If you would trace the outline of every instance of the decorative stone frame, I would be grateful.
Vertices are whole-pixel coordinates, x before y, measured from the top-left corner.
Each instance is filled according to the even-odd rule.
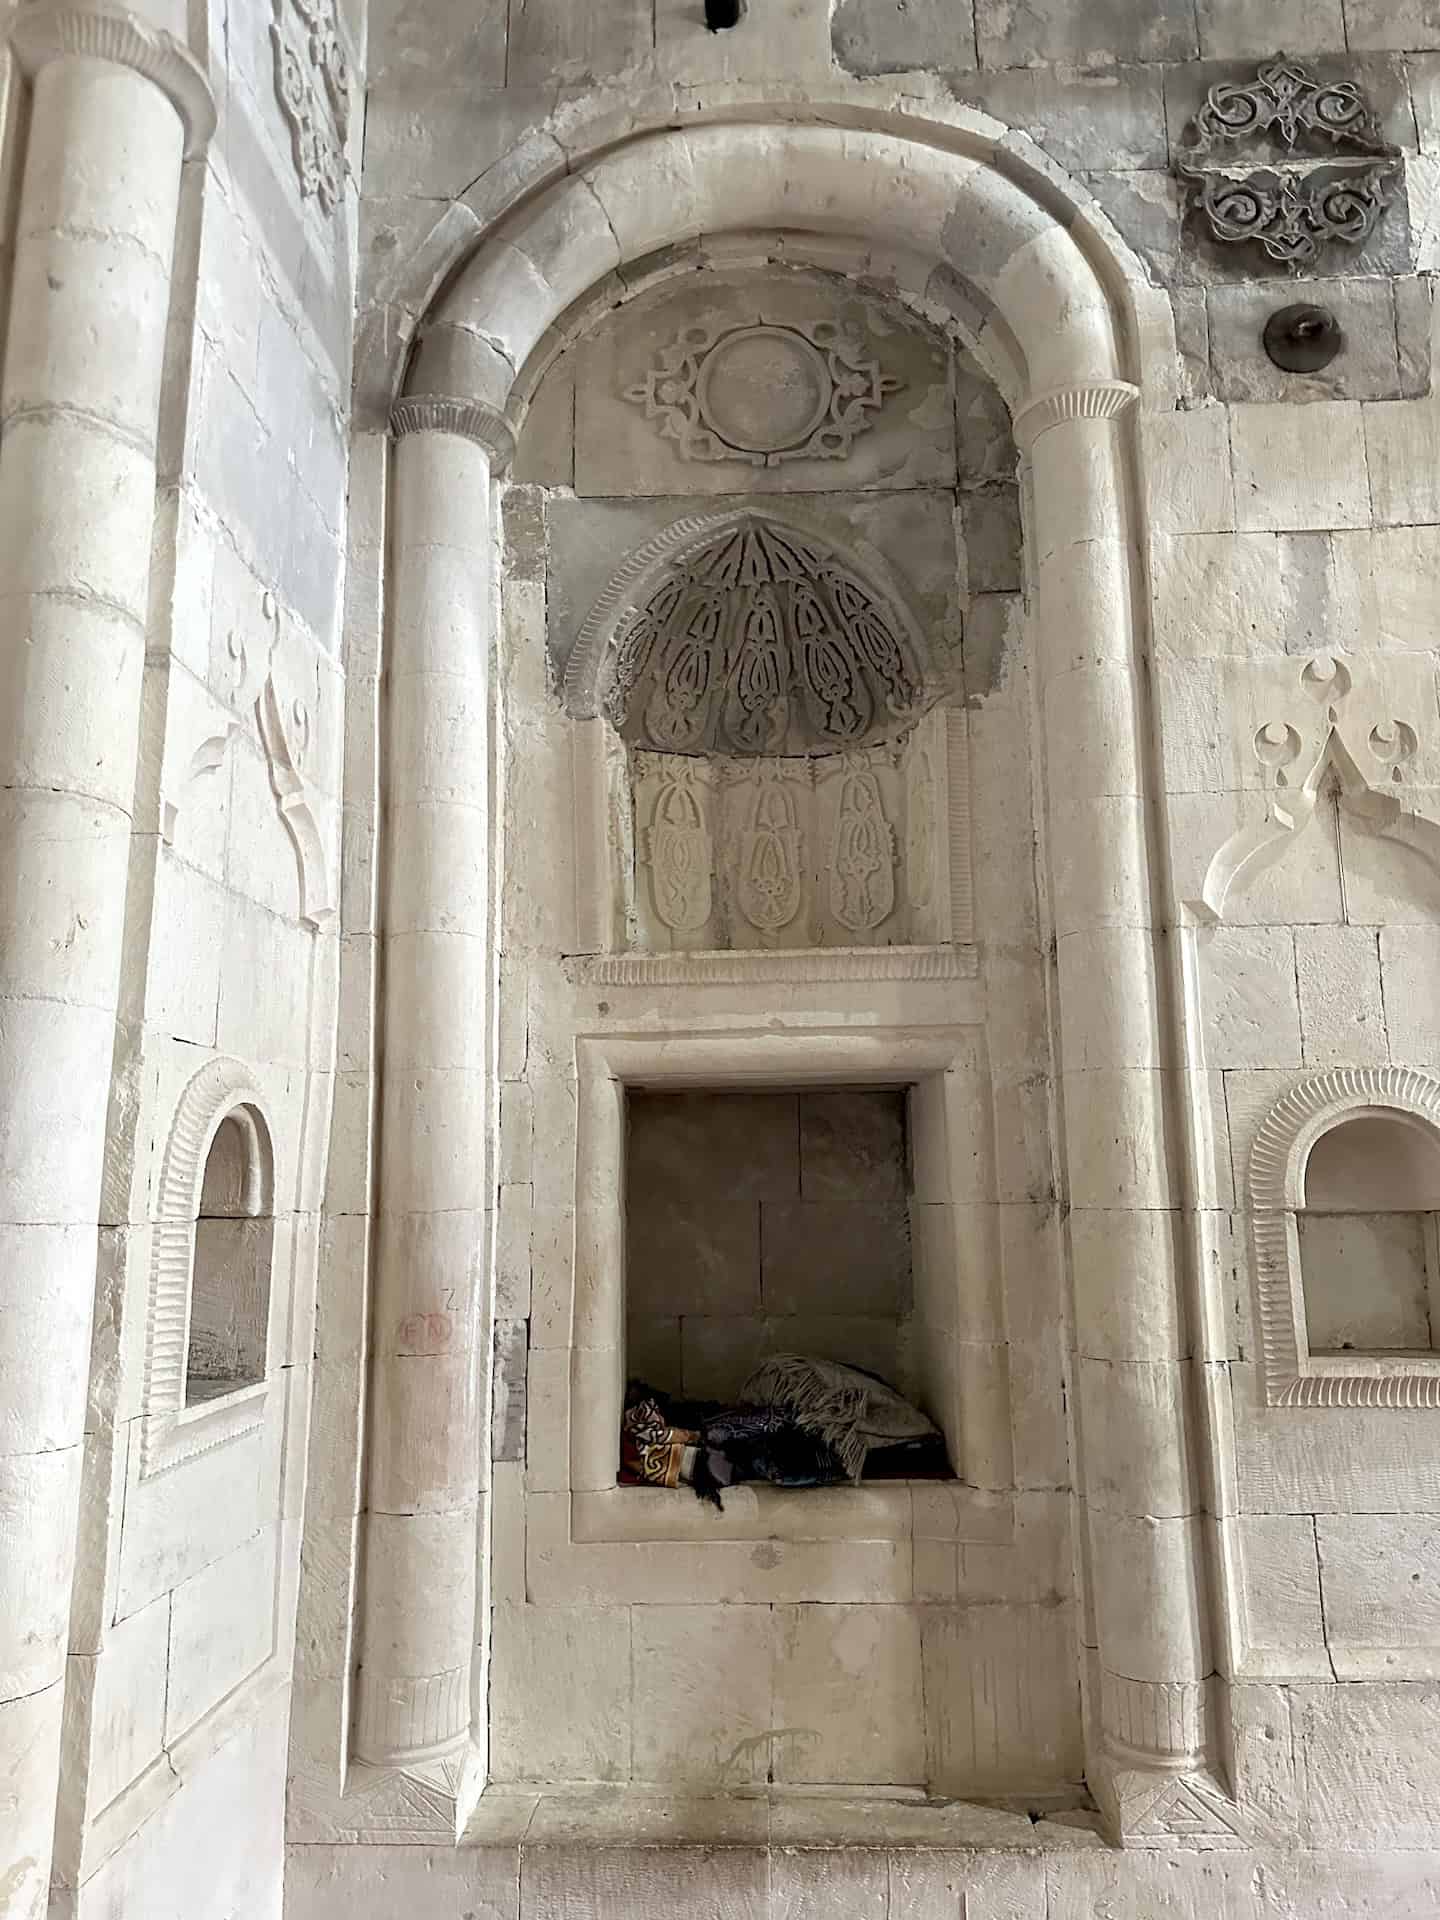
[[[272,1205],[276,1189],[274,1132],[261,1088],[250,1070],[236,1059],[213,1058],[193,1076],[180,1095],[163,1158],[153,1235],[144,1389],[141,1472],[147,1478],[260,1428],[264,1418],[272,1348],[268,1337],[265,1376],[212,1399],[186,1406],[186,1367],[196,1231],[207,1159],[218,1128],[240,1108],[246,1110],[256,1154],[269,1157],[269,1170],[252,1166],[246,1177],[265,1180]],[[276,1293],[273,1268],[270,1307],[272,1323]]]
[[[569,1465],[572,1540],[577,1543],[697,1539],[691,1502],[658,1501],[650,1490],[616,1485],[624,1382],[625,1285],[625,1094],[629,1084],[707,1089],[873,1085],[925,1089],[912,1104],[913,1154],[936,1170],[953,1205],[962,1164],[982,1168],[981,1185],[993,1200],[989,1110],[977,1117],[962,1110],[960,1086],[974,1093],[975,1028],[970,1025],[920,1031],[903,1027],[771,1030],[759,1025],[725,1032],[584,1036],[577,1041],[576,1217],[569,1378]],[[959,1340],[961,1430],[949,1436],[963,1497],[974,1486],[990,1499],[1010,1488],[1008,1392],[996,1395],[994,1362],[1003,1343],[997,1227],[985,1261],[976,1263],[988,1296],[969,1303],[969,1320],[989,1337]],[[804,1502],[756,1498],[727,1501],[734,1510],[704,1536],[718,1541],[806,1539],[815,1523]],[[833,1529],[838,1537],[873,1538],[877,1514],[887,1514],[885,1538],[909,1535],[909,1484],[830,1490],[836,1508],[853,1502],[856,1532],[849,1536],[843,1520]],[[934,1255],[916,1239],[916,1262]]]
[[[1265,1399],[1271,1406],[1391,1407],[1402,1408],[1440,1407],[1440,1352],[1434,1356],[1312,1355],[1308,1344],[1297,1218],[1304,1205],[1304,1175],[1310,1152],[1321,1137],[1345,1121],[1363,1117],[1406,1118],[1433,1130],[1440,1145],[1440,1081],[1416,1068],[1388,1067],[1334,1070],[1302,1080],[1271,1107],[1261,1123],[1249,1152],[1248,1194],[1257,1321]]]

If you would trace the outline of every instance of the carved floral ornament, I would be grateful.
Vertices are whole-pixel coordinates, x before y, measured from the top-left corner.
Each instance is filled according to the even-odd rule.
[[[856,327],[844,323],[772,324],[758,318],[752,325],[722,329],[701,323],[684,328],[637,384],[625,389],[625,398],[643,407],[663,438],[676,442],[681,459],[699,462],[736,461],[763,468],[798,459],[843,459],[857,436],[871,427],[884,398],[903,384],[885,373]]]
[[[1359,246],[1368,238],[1399,187],[1402,172],[1399,151],[1384,140],[1377,118],[1357,82],[1323,82],[1299,62],[1281,57],[1260,67],[1253,81],[1212,85],[1193,123],[1194,142],[1180,150],[1176,170],[1189,205],[1201,213],[1213,238],[1224,243],[1258,245],[1267,257],[1294,271],[1315,262],[1323,245],[1333,242]],[[1265,143],[1275,151],[1267,164],[1255,165],[1253,152],[1242,163],[1239,149]]]
[[[819,538],[765,516],[750,514],[680,522],[627,565],[582,628],[566,678],[572,711],[589,704],[585,683],[608,631],[614,636],[601,703],[607,716],[629,742],[655,751],[688,754],[710,751],[748,755],[841,751],[897,730],[917,717],[929,700],[918,635],[904,609]],[[642,573],[637,597],[619,615],[631,566]]]
[[[344,154],[350,125],[349,64],[338,31],[334,0],[274,0],[271,30],[277,99],[290,130],[293,157],[303,196],[316,196],[324,213],[329,214],[341,196],[344,176]]]
[[[1389,712],[1384,687],[1355,685],[1355,670],[1345,657],[1317,654],[1301,666],[1295,680],[1301,699],[1286,713],[1264,722],[1254,732],[1250,746],[1266,778],[1267,804],[1262,820],[1239,827],[1212,856],[1194,909],[1201,921],[1222,922],[1230,896],[1280,859],[1315,818],[1327,782],[1334,781],[1345,809],[1374,834],[1408,846],[1440,873],[1440,826],[1421,812],[1408,790],[1421,744],[1416,727]]]

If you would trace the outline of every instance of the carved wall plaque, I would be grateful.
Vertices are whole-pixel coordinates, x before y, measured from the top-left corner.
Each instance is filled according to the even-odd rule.
[[[663,437],[674,441],[683,460],[703,462],[737,461],[761,468],[796,459],[842,459],[857,436],[871,426],[884,398],[902,384],[886,373],[856,327],[825,320],[803,327],[758,322],[720,331],[704,324],[685,327],[638,384],[627,389],[624,397],[642,406]]]
[[[794,801],[786,782],[775,770],[766,770],[757,789],[750,827],[741,841],[738,893],[742,913],[759,932],[774,932],[792,922],[799,910],[801,902],[801,836]]]
[[[1212,237],[1224,243],[1256,244],[1267,257],[1295,271],[1314,262],[1330,241],[1359,246],[1370,236],[1402,179],[1400,153],[1384,140],[1375,115],[1357,82],[1322,82],[1301,63],[1281,57],[1260,67],[1253,82],[1214,84],[1193,123],[1193,142],[1180,150],[1176,170],[1189,205],[1201,213]],[[1268,145],[1275,154],[1266,164],[1254,165],[1256,145]]]
[[[670,753],[717,751],[744,755],[843,749],[888,732],[916,716],[925,703],[924,680],[905,617],[835,551],[783,524],[755,514],[723,522],[714,536],[684,551],[619,626],[604,705],[607,716],[631,743]]]
[[[271,30],[277,99],[290,129],[293,157],[303,196],[314,195],[327,215],[337,203],[343,187],[345,145],[348,137],[350,116],[348,60],[339,37],[333,0],[274,0]]]
[[[712,863],[711,838],[696,780],[690,768],[683,764],[666,778],[658,793],[646,841],[655,911],[664,924],[676,932],[695,932],[709,919],[712,907]]]
[[[842,925],[858,933],[877,927],[893,910],[895,902],[894,839],[874,772],[864,766],[848,768],[844,773],[830,864],[830,900],[832,913]]]

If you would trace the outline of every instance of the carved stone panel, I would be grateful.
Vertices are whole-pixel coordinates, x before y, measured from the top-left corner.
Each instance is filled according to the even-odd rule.
[[[613,848],[636,847],[633,891],[626,873],[614,876],[619,895],[634,900],[634,933],[639,946],[653,950],[795,949],[879,945],[930,945],[972,939],[968,789],[963,710],[940,708],[895,743],[836,755],[727,758],[632,752],[629,805],[634,831],[621,819],[609,838]],[[958,806],[950,800],[956,782],[966,791]]]
[[[603,677],[603,709],[624,738],[640,747],[682,754],[716,751],[745,755],[843,750],[912,722],[928,701],[915,635],[904,610],[864,576],[848,558],[791,525],[755,513],[676,523],[649,552],[636,556],[644,583],[636,604],[612,622],[601,603],[577,643],[570,679],[575,681],[607,624],[613,633],[613,654]]]
[[[1357,82],[1324,82],[1300,62],[1281,57],[1260,66],[1253,81],[1212,85],[1191,127],[1191,143],[1181,150],[1175,167],[1190,207],[1199,214],[1212,240],[1232,245],[1253,245],[1260,256],[1294,271],[1314,265],[1323,248],[1337,242],[1354,248],[1366,242],[1401,185],[1402,165],[1398,151],[1384,140],[1376,117]]]
[[[734,461],[758,468],[806,458],[845,459],[856,436],[871,426],[876,409],[903,383],[885,370],[856,326],[825,320],[788,325],[760,321],[726,329],[703,323],[683,328],[637,384],[626,389],[625,398],[639,405],[662,436],[675,442],[683,459],[708,462]]]
[[[270,31],[274,60],[276,96],[291,134],[292,153],[302,196],[316,196],[324,213],[330,213],[340,198],[344,180],[344,155],[350,120],[350,78],[348,62],[339,34],[333,0],[274,0]]]
[[[573,462],[565,474],[580,496],[604,497],[833,491],[837,485],[902,489],[954,485],[956,434],[950,357],[934,333],[901,306],[817,271],[736,266],[674,277],[624,305],[573,350]]]

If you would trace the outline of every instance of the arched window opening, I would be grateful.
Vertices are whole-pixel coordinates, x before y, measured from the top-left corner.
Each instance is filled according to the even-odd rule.
[[[1440,1213],[1440,1139],[1421,1119],[1393,1112],[1369,1112],[1340,1122],[1321,1135],[1311,1150],[1304,1170],[1303,1205],[1297,1219],[1307,1338],[1312,1353],[1386,1353],[1430,1351],[1440,1343],[1440,1250],[1437,1246],[1437,1217]]]
[[[273,1173],[269,1140],[257,1110],[242,1105],[231,1110],[216,1128],[206,1160],[195,1227],[185,1377],[185,1405],[207,1402],[263,1379],[265,1374],[273,1244]]]

